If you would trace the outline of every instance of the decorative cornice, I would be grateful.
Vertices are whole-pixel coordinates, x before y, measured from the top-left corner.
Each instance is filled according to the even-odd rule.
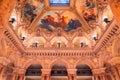
[[[92,70],[93,74],[104,74],[105,73],[105,69],[107,68],[97,68],[99,69],[94,69]]]

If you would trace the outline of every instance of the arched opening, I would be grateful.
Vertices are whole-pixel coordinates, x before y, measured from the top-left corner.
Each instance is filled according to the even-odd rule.
[[[51,74],[51,80],[67,80],[67,74],[68,76],[67,70],[65,66],[61,64],[56,64],[52,67]]]
[[[41,72],[42,66],[37,64],[33,64],[31,65],[30,65],[26,71],[25,76],[25,80],[41,80],[41,78],[42,70]]]
[[[82,65],[78,65],[76,66],[77,72],[76,71],[77,76],[77,80],[93,80],[92,77],[93,75],[91,70],[89,66],[84,64],[80,64]]]

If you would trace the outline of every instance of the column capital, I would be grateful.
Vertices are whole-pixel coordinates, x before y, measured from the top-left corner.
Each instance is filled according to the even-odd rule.
[[[77,69],[67,69],[69,75],[70,74],[76,74]]]
[[[24,75],[26,71],[26,69],[22,68],[15,68],[15,72],[16,71],[19,73],[17,74]]]
[[[41,69],[43,75],[44,74],[50,74],[51,70],[52,69]]]
[[[102,68],[92,69],[93,74],[97,74],[95,75],[100,74],[104,74],[105,73],[105,69],[107,68],[104,67]]]

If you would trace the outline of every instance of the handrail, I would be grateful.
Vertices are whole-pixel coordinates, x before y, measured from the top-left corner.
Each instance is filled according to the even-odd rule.
[[[7,28],[7,30],[4,34],[8,37],[10,38],[14,45],[15,43],[16,47],[21,51],[19,52],[24,52],[25,48],[21,41],[19,39],[15,32],[12,28],[12,25],[10,24],[8,24],[6,28]]]
[[[107,38],[113,28],[114,25],[115,27],[115,20],[113,19],[107,26],[107,28],[101,36],[100,38],[95,45],[94,49],[95,53],[96,51],[101,49],[103,47],[100,47],[104,44],[102,44],[105,39],[106,38]],[[107,45],[107,41],[104,45],[104,47],[106,43]]]

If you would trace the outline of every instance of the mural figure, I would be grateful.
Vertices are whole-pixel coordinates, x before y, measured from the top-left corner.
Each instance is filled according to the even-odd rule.
[[[66,31],[68,31],[66,32],[74,30],[78,27],[81,27],[83,25],[78,21],[80,20],[74,19],[70,19],[67,23],[66,20],[67,17],[63,16],[65,15],[61,16],[60,15],[56,18],[59,18],[57,20],[59,21],[55,21],[55,19],[52,15],[48,15],[46,16],[42,19],[41,20],[41,24],[40,25],[41,27],[49,30],[50,31],[54,31],[57,27],[61,27],[62,28]]]
[[[86,6],[89,8],[94,8],[95,6],[93,2],[93,0],[86,0]]]
[[[50,16],[52,15],[49,15],[45,16],[42,20],[41,18],[41,23],[43,24],[40,24],[42,28],[45,28],[49,30],[49,31],[53,31],[55,28],[56,26],[57,28],[57,24],[54,20],[54,17]]]
[[[24,2],[23,9],[23,17],[24,19],[29,21],[30,23],[34,20],[37,15],[42,9],[44,7],[43,0],[27,0]]]
[[[86,0],[86,5],[87,9],[83,12],[83,16],[86,21],[88,22],[96,19],[95,10],[94,12],[95,5],[93,0]]]
[[[34,14],[35,7],[28,3],[26,3],[24,7],[24,17],[30,21],[31,23],[33,21],[36,16],[35,12]]]
[[[83,25],[78,21],[80,20],[75,19],[77,20],[73,19],[70,19],[70,20],[67,25],[67,28],[64,30],[69,31],[75,30],[77,27],[81,27]]]
[[[91,8],[89,9],[84,13],[84,17],[87,22],[92,21],[90,20],[95,20],[96,18],[96,14],[95,16],[94,10],[95,9]]]

